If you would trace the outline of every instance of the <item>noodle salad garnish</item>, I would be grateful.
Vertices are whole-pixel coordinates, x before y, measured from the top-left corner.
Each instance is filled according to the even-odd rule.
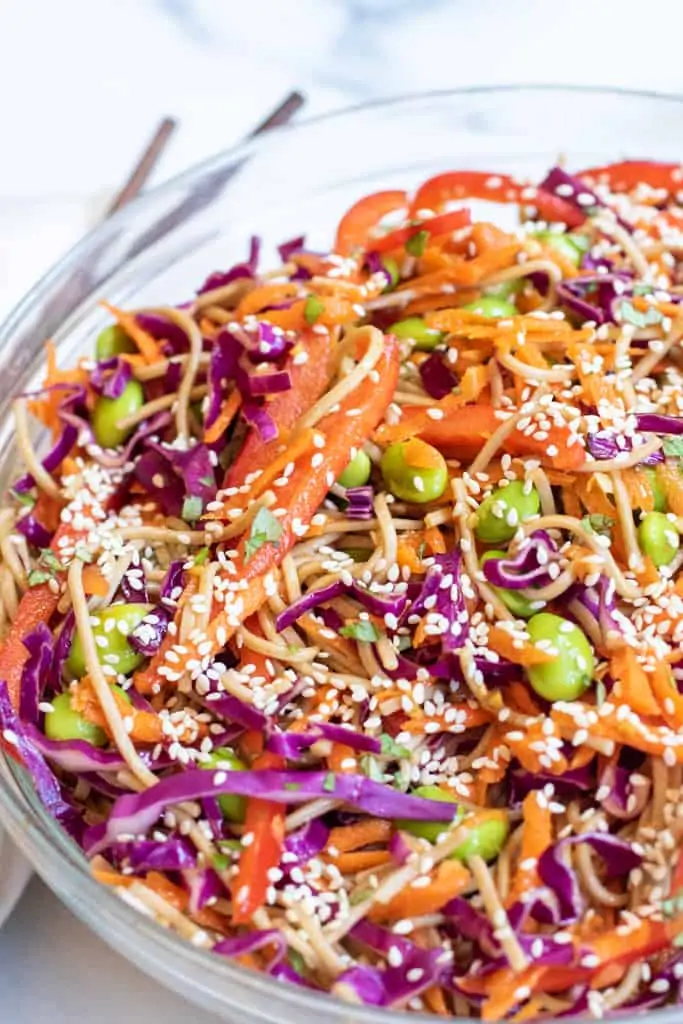
[[[572,175],[556,166],[538,186],[485,172],[449,172],[426,181],[413,196],[395,189],[364,197],[341,218],[332,253],[312,252],[300,237],[280,247],[281,266],[264,273],[256,238],[245,263],[211,275],[189,303],[127,312],[105,304],[113,320],[75,369],[61,368],[49,343],[44,384],[14,401],[17,446],[25,467],[0,510],[0,733],[5,749],[29,771],[41,802],[82,848],[95,878],[192,944],[283,981],[354,1003],[495,1021],[624,1013],[683,1002],[683,281],[683,168],[628,161]],[[520,225],[508,231],[470,213],[470,202],[495,220],[495,204],[514,204]],[[46,456],[33,448],[36,420],[51,437]]]

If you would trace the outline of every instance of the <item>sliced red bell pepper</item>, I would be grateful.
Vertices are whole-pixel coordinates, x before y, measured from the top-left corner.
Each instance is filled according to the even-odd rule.
[[[495,408],[489,405],[473,404],[454,410],[441,420],[430,420],[427,428],[420,433],[421,438],[441,451],[445,457],[471,459],[475,457],[482,445],[501,424],[501,420],[497,418]],[[553,426],[545,439],[539,440],[515,430],[502,441],[501,450],[513,456],[538,456],[557,469],[572,471],[584,464],[586,450],[578,443],[568,446],[569,430],[560,426]],[[548,455],[548,446],[557,447],[557,455]],[[409,410],[405,408],[404,415],[408,415]]]
[[[430,238],[449,233],[471,224],[470,212],[466,209],[459,209],[399,228],[382,236],[368,240],[367,247],[376,252],[386,252],[406,245],[409,241],[423,232]]]
[[[344,256],[350,255],[356,250],[366,248],[371,231],[377,226],[381,219],[389,214],[406,208],[408,204],[407,192],[396,190],[379,192],[363,197],[345,213],[338,225],[335,242],[335,251]]]
[[[291,382],[291,388],[277,395],[268,405],[268,411],[278,431],[278,438],[264,445],[255,429],[250,431],[239,454],[225,474],[224,487],[239,487],[243,485],[246,477],[257,470],[267,467],[278,453],[287,434],[304,412],[318,400],[325,390],[331,376],[333,349],[328,335],[307,331],[301,335],[297,348],[287,367]],[[303,362],[296,360],[304,352],[307,359]]]
[[[243,837],[243,844],[237,873],[232,890],[233,924],[247,924],[255,912],[263,906],[271,882],[267,872],[279,865],[284,844],[286,808],[275,802],[251,797],[247,804]],[[252,764],[253,770],[279,769],[284,766],[284,759],[265,751]]]
[[[644,184],[656,189],[666,189],[670,194],[683,190],[683,166],[679,163],[672,163],[649,161],[628,160],[612,164],[587,169],[577,173],[579,178],[606,184],[612,192],[630,192],[640,184]]]
[[[419,211],[427,209],[441,211],[447,202],[471,199],[487,200],[498,203],[515,203],[535,207],[543,219],[554,222],[562,222],[571,227],[579,226],[584,220],[582,213],[561,198],[541,190],[535,186],[521,183],[507,175],[475,171],[453,171],[438,175],[424,182],[417,191],[411,205],[411,214],[417,215]]]

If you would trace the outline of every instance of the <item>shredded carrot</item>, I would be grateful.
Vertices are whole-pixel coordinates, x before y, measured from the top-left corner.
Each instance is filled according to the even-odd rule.
[[[164,354],[159,342],[139,325],[134,315],[126,312],[102,300],[100,304],[113,316],[117,323],[126,333],[137,346],[146,363],[151,365],[164,359]]]
[[[523,666],[531,666],[551,663],[555,660],[556,655],[540,649],[532,644],[523,642],[514,638],[511,633],[500,626],[495,625],[490,628],[488,643],[489,647],[502,657],[516,664]]]
[[[353,851],[369,845],[386,843],[389,839],[393,828],[390,822],[382,819],[374,819],[368,818],[350,825],[331,828],[327,842],[327,848],[343,853]]]
[[[218,440],[229,427],[237,414],[241,405],[241,396],[239,391],[235,387],[223,404],[215,421],[210,427],[205,429],[203,439],[206,444],[211,444]]]
[[[470,882],[470,873],[458,860],[448,859],[441,862],[430,874],[430,883],[426,886],[417,886],[409,884],[386,904],[375,902],[368,915],[372,921],[390,921],[420,916],[437,912],[451,899],[460,894]]]

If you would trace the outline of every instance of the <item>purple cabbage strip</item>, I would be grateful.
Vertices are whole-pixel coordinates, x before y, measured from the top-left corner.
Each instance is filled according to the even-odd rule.
[[[420,363],[419,371],[423,386],[428,395],[435,399],[440,400],[450,393],[458,385],[458,378],[449,367],[440,353],[434,351],[427,359]]]
[[[149,840],[139,840],[117,843],[110,849],[110,855],[118,867],[127,867],[135,874],[143,874],[149,871],[169,871],[190,870],[196,868],[197,853],[192,843],[184,837],[173,836],[163,841]]]
[[[530,534],[512,558],[487,559],[482,568],[487,580],[495,586],[516,590],[534,586],[542,586],[550,582],[552,578],[548,567],[558,561],[557,546],[546,531],[538,530]]]
[[[208,867],[183,871],[182,876],[189,893],[189,901],[188,908],[191,913],[195,914],[217,898],[225,895],[225,887],[216,871]]]
[[[50,815],[59,821],[70,831],[74,825],[74,818],[80,820],[74,808],[64,800],[58,780],[30,737],[25,726],[13,708],[6,682],[0,679],[0,733],[5,744],[14,750],[32,778],[37,795]]]
[[[238,724],[248,730],[263,732],[268,726],[268,717],[253,705],[245,703],[233,695],[222,691],[207,694],[203,700],[204,706],[216,716]]]
[[[242,413],[245,420],[248,424],[256,429],[261,439],[264,444],[270,441],[275,440],[278,436],[278,430],[272,418],[265,407],[254,401],[245,401],[242,406]]]
[[[179,354],[187,351],[189,346],[187,334],[179,325],[157,313],[140,312],[135,314],[135,319],[139,326],[156,340],[167,342],[170,350],[173,354]]]
[[[111,399],[119,399],[132,375],[132,368],[130,363],[117,356],[113,357],[98,362],[90,374],[90,381],[93,388],[98,394]]]
[[[616,436],[606,431],[601,431],[587,435],[587,449],[594,459],[599,460],[612,459],[621,455],[625,455],[634,450],[633,439],[628,437],[621,439],[621,447],[617,442]],[[665,461],[663,452],[659,450],[642,459],[639,465],[654,465]],[[640,446],[645,444],[641,441]]]
[[[288,868],[300,864],[306,864],[320,853],[325,848],[329,835],[329,829],[319,817],[308,822],[295,832],[289,834],[285,841],[284,850],[289,856],[286,862]],[[297,861],[290,860],[293,856]]]
[[[369,485],[364,485],[345,489],[344,498],[348,503],[345,511],[346,515],[349,519],[360,520],[367,520],[373,518],[374,514],[374,503],[373,505],[374,493],[373,488]]]
[[[277,248],[278,253],[283,263],[287,263],[292,255],[299,252],[304,248],[305,242],[305,235],[300,235],[282,243]]]
[[[221,940],[213,946],[212,952],[229,957],[234,957],[258,951],[270,946],[275,946],[275,953],[270,965],[281,962],[287,954],[287,945],[286,940],[280,931],[276,929],[253,931],[246,934]]]
[[[23,643],[29,654],[21,675],[19,715],[23,723],[35,725],[39,717],[39,704],[45,689],[50,680],[54,651],[54,639],[51,631],[46,624],[40,623],[24,637]]]
[[[406,794],[359,775],[336,775],[330,772],[262,771],[211,771],[192,769],[163,779],[157,785],[143,793],[130,793],[119,798],[112,807],[102,842],[103,847],[125,835],[142,835],[152,826],[167,807],[174,803],[229,794],[262,798],[287,805],[297,805],[319,797],[340,800],[361,811],[383,818],[405,818],[438,822],[452,819],[454,805]]]
[[[48,531],[43,524],[38,521],[30,510],[18,520],[16,524],[16,529],[20,533],[27,539],[29,543],[38,548],[45,548],[49,546],[51,542],[53,534]]]
[[[161,604],[146,615],[130,634],[128,640],[133,649],[147,657],[152,657],[159,649],[167,632],[169,623],[173,617],[173,612]]]
[[[636,414],[636,419],[637,429],[645,433],[667,434],[672,435],[679,435],[683,434],[683,417],[676,417],[668,415],[647,413]]]
[[[227,271],[217,271],[211,274],[204,282],[196,294],[200,295],[204,293],[226,285],[237,279],[246,278],[252,279],[256,277],[261,245],[260,237],[252,236],[250,240],[249,256],[246,261],[236,264]]]
[[[417,597],[410,606],[404,616],[409,623],[415,615],[420,617],[429,613],[435,613],[442,616],[445,621],[440,637],[443,652],[447,654],[461,648],[469,633],[469,619],[460,580],[461,558],[459,551],[453,551],[446,554],[434,556],[433,563],[427,570],[423,584]]]
[[[541,879],[559,899],[562,916],[562,923],[569,923],[577,920],[581,915],[584,903],[576,876],[563,860],[562,854],[567,847],[581,843],[586,843],[604,859],[607,879],[624,876],[641,863],[642,858],[631,845],[607,833],[596,832],[566,837],[547,849],[539,858],[538,871]]]
[[[551,168],[546,177],[539,185],[539,189],[557,196],[575,207],[587,216],[590,210],[595,208],[610,209],[604,201],[600,199],[598,195],[578,177],[570,175],[560,167],[556,166]],[[633,229],[630,225],[619,217],[616,217],[617,222],[630,233]]]
[[[355,580],[350,584],[345,584],[342,580],[337,580],[327,586],[312,590],[296,601],[276,618],[276,629],[281,632],[306,613],[320,605],[339,597],[348,595],[358,600],[369,613],[383,617],[388,614],[393,614],[398,618],[402,615],[406,605],[406,597],[402,594],[386,596],[374,594]]]
[[[52,689],[58,691],[62,689],[61,683],[64,666],[69,654],[75,631],[75,618],[73,609],[70,609],[63,622],[54,647],[51,675]]]
[[[344,744],[358,751],[376,754],[381,753],[381,743],[378,739],[357,732],[344,726],[321,722],[315,723],[305,732],[289,732],[272,731],[268,737],[266,745],[268,750],[290,759],[297,759],[302,753],[321,740],[327,740]]]
[[[639,816],[642,812],[649,798],[651,787],[651,780],[645,776],[635,773],[620,765],[607,761],[599,774],[598,783],[598,790],[608,789],[607,795],[601,795],[600,804],[609,813],[620,820],[629,821]]]

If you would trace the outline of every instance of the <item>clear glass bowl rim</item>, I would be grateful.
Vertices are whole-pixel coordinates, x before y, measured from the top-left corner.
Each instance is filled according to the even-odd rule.
[[[58,888],[78,887],[79,901],[97,905],[103,916],[116,925],[119,933],[128,932],[133,946],[139,938],[155,945],[157,957],[167,951],[171,960],[180,955],[194,978],[201,977],[204,989],[212,983],[229,982],[243,995],[240,1002],[249,1006],[252,995],[257,1012],[262,997],[272,996],[293,1014],[305,1010],[337,1024],[346,1024],[352,1015],[354,1024],[399,1024],[409,1020],[417,1024],[434,1024],[435,1016],[346,1004],[329,995],[291,986],[247,969],[195,947],[131,907],[91,876],[80,851],[49,815],[16,795],[12,788],[0,785],[0,818],[17,840],[22,832],[28,832],[41,857],[59,861],[58,871],[63,875]],[[536,93],[569,97],[576,95],[655,101],[659,103],[683,105],[683,96],[646,90],[585,85],[531,83],[527,84],[480,85],[413,93],[371,100],[310,117],[281,127],[213,155],[138,197],[100,226],[91,231],[46,272],[0,324],[0,352],[20,326],[26,314],[48,296],[54,279],[106,235],[111,227],[124,227],[135,222],[138,210],[149,201],[224,164],[248,159],[275,132],[294,137],[312,131],[319,122],[350,120],[376,110],[479,95]],[[680,1024],[680,1006],[653,1011],[658,1024]],[[0,778],[13,779],[9,761],[0,748]],[[479,1024],[478,1019],[457,1017],[460,1024]],[[49,886],[56,887],[46,875],[56,872],[39,871]],[[65,902],[81,917],[80,911],[65,897]],[[639,1019],[639,1015],[622,1019],[626,1024]],[[93,928],[108,942],[104,931]]]

